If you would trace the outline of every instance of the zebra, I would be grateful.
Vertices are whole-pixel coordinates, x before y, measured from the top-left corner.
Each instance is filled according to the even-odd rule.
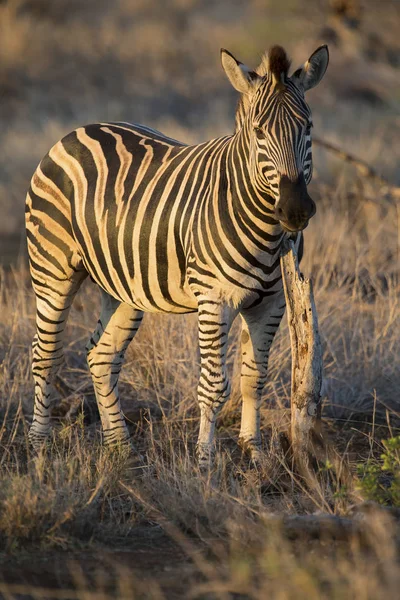
[[[121,122],[102,122],[78,128],[56,143],[41,161],[32,178],[26,201],[26,223],[31,279],[36,298],[36,334],[33,341],[32,370],[35,388],[34,413],[28,436],[33,448],[40,449],[50,434],[50,384],[63,360],[63,337],[70,307],[82,282],[89,275],[101,290],[101,315],[85,349],[101,418],[103,445],[110,447],[130,445],[130,438],[119,400],[118,379],[126,349],[138,330],[144,313],[198,313],[198,334],[200,354],[200,373],[197,392],[200,411],[200,421],[196,452],[200,466],[211,463],[215,450],[215,428],[217,416],[230,394],[230,384],[225,366],[228,332],[238,314],[242,322],[241,345],[241,379],[242,411],[239,441],[255,462],[262,457],[260,426],[261,393],[266,382],[269,349],[284,313],[285,305],[280,267],[280,248],[285,235],[295,236],[298,242],[316,208],[306,189],[312,177],[311,114],[304,93],[320,83],[329,62],[328,46],[320,46],[301,67],[289,76],[290,62],[284,48],[275,45],[263,57],[256,71],[248,68],[225,49],[221,49],[221,63],[229,81],[240,94],[236,112],[234,133],[195,145],[187,145],[146,126]]]

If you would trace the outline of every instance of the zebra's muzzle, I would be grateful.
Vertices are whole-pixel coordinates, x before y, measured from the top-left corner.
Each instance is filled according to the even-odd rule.
[[[294,232],[304,230],[308,225],[309,221],[316,211],[316,207],[314,202],[308,194],[306,185],[303,173],[302,172],[296,181],[292,181],[285,175],[281,176],[279,188],[279,201],[275,209],[275,215],[278,220],[285,231]]]

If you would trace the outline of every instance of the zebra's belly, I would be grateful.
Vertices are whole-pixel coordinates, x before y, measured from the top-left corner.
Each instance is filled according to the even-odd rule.
[[[162,313],[168,313],[183,314],[197,311],[198,308],[196,299],[190,290],[180,287],[178,281],[174,286],[174,280],[170,280],[168,288],[170,293],[164,294],[157,284],[151,285],[144,291],[142,285],[133,283],[132,288],[132,294],[131,305],[136,307],[145,312]]]
[[[180,274],[179,269],[169,269],[168,274],[164,273],[166,279],[160,278],[155,264],[143,277],[138,269],[132,278],[126,276],[121,269],[109,265],[107,269],[103,267],[100,271],[93,268],[93,261],[84,260],[87,269],[93,281],[113,297],[127,304],[145,312],[162,313],[174,313],[181,314],[198,311],[196,298],[186,281]]]
[[[190,286],[186,277],[182,286],[180,274],[170,272],[167,294],[154,272],[151,278],[144,280],[138,276],[129,281],[128,290],[121,282],[121,278],[113,276],[112,283],[108,278],[98,277],[88,269],[93,280],[108,293],[119,300],[145,312],[156,313],[168,313],[183,314],[198,311],[198,306],[195,291],[217,298],[222,302],[239,309],[248,307],[260,300],[264,293],[260,286],[251,287],[252,281],[248,280],[248,287],[224,283],[214,279],[212,288],[208,289],[196,290],[196,286]],[[273,296],[281,291],[282,285],[280,282],[269,294]]]

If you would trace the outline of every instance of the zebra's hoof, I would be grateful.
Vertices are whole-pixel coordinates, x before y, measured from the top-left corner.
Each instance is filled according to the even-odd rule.
[[[240,437],[238,442],[243,452],[250,458],[252,463],[256,466],[257,465],[262,465],[265,461],[265,455],[262,449],[261,442],[257,442],[246,440]]]
[[[204,473],[208,473],[214,464],[215,456],[215,449],[211,447],[207,444],[197,444],[196,449],[196,456],[197,462],[200,472]]]
[[[51,431],[45,434],[44,433],[40,433],[30,430],[28,434],[28,438],[30,445],[36,454],[40,454],[41,453],[49,448]]]

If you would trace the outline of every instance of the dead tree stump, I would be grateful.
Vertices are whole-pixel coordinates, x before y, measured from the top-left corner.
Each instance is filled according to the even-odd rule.
[[[318,322],[311,281],[304,278],[299,269],[298,260],[294,242],[290,239],[285,239],[281,253],[281,266],[287,310],[288,323],[291,343],[292,361],[291,384],[291,426],[290,439],[294,462],[303,474],[308,474],[315,436],[319,436],[321,411],[320,398],[323,365],[321,343],[318,328]]]

